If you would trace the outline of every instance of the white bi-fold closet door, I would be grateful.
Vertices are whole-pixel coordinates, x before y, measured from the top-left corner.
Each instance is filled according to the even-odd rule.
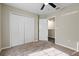
[[[25,22],[24,29],[25,39],[25,43],[29,42],[33,42],[34,40],[34,19],[32,18],[27,18],[23,21]]]
[[[10,14],[10,43],[11,47],[18,45],[19,45],[30,42],[34,41],[34,19],[29,17],[19,16],[21,15]]]

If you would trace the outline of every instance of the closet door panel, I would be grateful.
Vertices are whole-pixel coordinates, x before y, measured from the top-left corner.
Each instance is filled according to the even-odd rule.
[[[25,43],[33,42],[34,40],[34,19],[32,18],[25,18]]]
[[[14,46],[24,44],[24,17],[23,16],[13,15],[15,14],[10,14],[10,34],[11,46]]]

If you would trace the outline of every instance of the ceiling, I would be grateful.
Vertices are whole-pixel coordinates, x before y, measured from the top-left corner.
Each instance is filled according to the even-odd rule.
[[[46,5],[43,10],[40,10],[43,4],[44,3],[6,3],[6,5],[14,7],[27,11],[34,13],[39,15],[52,13],[57,11],[57,10],[57,9],[55,9],[49,5]],[[70,3],[55,3],[56,6],[60,8],[58,10],[62,9],[63,8],[64,8],[70,5]]]

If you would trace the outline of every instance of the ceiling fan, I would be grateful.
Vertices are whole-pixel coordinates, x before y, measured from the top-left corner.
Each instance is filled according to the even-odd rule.
[[[40,10],[43,10],[45,6],[48,4],[54,8],[56,8],[56,5],[53,3],[48,3],[46,4],[44,2]]]

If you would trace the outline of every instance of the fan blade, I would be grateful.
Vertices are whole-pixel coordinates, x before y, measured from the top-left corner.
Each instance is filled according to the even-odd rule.
[[[49,5],[50,5],[54,8],[56,8],[56,5],[52,3],[49,3]]]
[[[41,10],[43,10],[45,6],[45,4],[43,4],[43,7],[42,5]]]

